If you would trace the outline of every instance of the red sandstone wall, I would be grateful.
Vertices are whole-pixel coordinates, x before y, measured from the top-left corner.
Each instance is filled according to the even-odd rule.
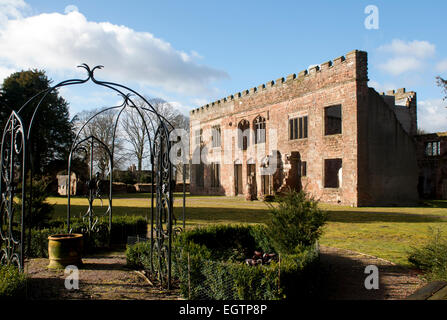
[[[400,205],[405,204],[414,204],[418,201],[417,188],[417,167],[415,143],[413,137],[409,136],[398,121],[394,112],[384,101],[382,97],[373,89],[360,85],[358,90],[359,94],[359,111],[358,115],[359,121],[359,182],[358,188],[359,192],[358,206]]]
[[[256,116],[261,115],[267,119],[267,136],[266,149],[269,150],[269,128],[275,127],[278,131],[278,150],[282,156],[282,165],[286,171],[291,167],[286,158],[294,151],[299,153],[301,160],[307,161],[307,178],[302,179],[302,186],[313,195],[324,202],[336,202],[348,205],[358,205],[357,186],[358,175],[357,162],[357,124],[357,92],[358,82],[366,87],[367,77],[367,56],[365,52],[353,51],[347,55],[300,73],[289,75],[286,79],[282,78],[230,96],[194,110],[190,113],[191,121],[191,154],[194,150],[194,121],[200,121],[200,126],[203,130],[205,143],[210,141],[205,132],[214,125],[219,124],[222,129],[235,129],[240,120],[245,119],[252,123]],[[209,168],[205,168],[205,188],[196,188],[194,178],[195,171],[192,167],[191,193],[234,195],[234,164],[221,164],[221,188],[210,188]],[[329,158],[343,158],[343,186],[338,189],[323,188],[324,160]],[[343,120],[342,135],[324,136],[324,107],[341,103]],[[307,139],[288,141],[288,118],[292,115],[304,115],[308,115],[309,126]],[[243,181],[246,182],[248,152],[237,155],[234,149],[230,160],[242,163]],[[259,163],[257,163],[257,191],[261,191],[261,178],[259,174]],[[226,139],[236,139],[222,136],[222,147],[227,143]],[[220,150],[210,150],[210,157]]]

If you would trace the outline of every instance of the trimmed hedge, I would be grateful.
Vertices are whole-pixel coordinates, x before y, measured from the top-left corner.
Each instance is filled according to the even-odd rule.
[[[144,218],[129,216],[116,216],[112,221],[111,244],[126,244],[128,236],[135,236],[137,235],[145,237],[147,233],[147,223]],[[66,233],[67,229],[65,221],[60,220],[56,220],[49,223],[49,228],[43,229],[31,229],[31,246],[27,248],[27,239],[25,244],[27,257],[48,257],[48,236],[60,233]],[[98,223],[98,231],[90,234],[84,234],[84,250],[88,252],[95,249],[102,248],[106,248],[109,246],[108,221],[102,221]],[[73,219],[71,226],[73,233],[81,233],[87,224],[79,219]]]
[[[126,258],[127,266],[135,270],[150,269],[150,250],[151,246],[150,242],[140,242],[133,245],[127,246],[126,253]]]
[[[19,271],[17,267],[12,265],[8,266],[0,266],[0,299],[23,298],[26,294],[26,285],[27,279],[25,274]]]
[[[181,234],[175,243],[176,253],[173,259],[174,274],[180,281],[180,290],[184,296],[191,299],[236,300],[268,300],[288,298],[309,297],[314,294],[318,285],[316,279],[318,252],[316,246],[309,247],[299,253],[290,255],[285,254],[281,256],[280,262],[272,262],[268,265],[249,266],[244,263],[244,259],[252,256],[254,250],[261,250],[265,252],[271,252],[265,226],[212,226],[205,228],[200,228]]]

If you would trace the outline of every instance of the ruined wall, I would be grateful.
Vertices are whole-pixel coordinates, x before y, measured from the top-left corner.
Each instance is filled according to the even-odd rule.
[[[447,199],[447,132],[438,132],[440,133],[435,133],[416,136],[417,146],[417,152],[419,172],[418,189],[419,195],[422,197],[432,199]],[[435,142],[435,141],[440,143],[440,155],[430,156],[426,154],[426,144],[429,142]]]
[[[401,89],[387,91],[386,94],[383,92],[381,93],[382,97],[387,103],[394,112],[398,120],[402,125],[403,129],[410,135],[417,135],[417,97],[416,92],[413,91],[407,92],[405,88],[399,88]]]
[[[204,145],[209,144],[210,136],[205,133],[214,125],[221,125],[222,132],[226,129],[236,129],[239,122],[245,118],[252,124],[254,119],[260,115],[266,118],[267,136],[266,143],[256,146],[271,150],[277,150],[281,156],[280,166],[284,169],[284,176],[275,177],[274,183],[281,185],[293,166],[289,159],[292,152],[298,153],[301,161],[307,161],[307,177],[301,179],[302,186],[313,195],[323,201],[357,206],[357,166],[358,126],[357,111],[357,83],[362,83],[365,87],[367,82],[367,53],[355,50],[343,56],[296,74],[293,74],[229,96],[191,111],[190,115],[191,135],[191,153],[198,149],[194,142],[194,132],[199,127],[195,123],[199,121],[204,134]],[[257,191],[261,190],[261,177],[259,171],[260,163],[256,162],[248,151],[242,152],[233,147],[230,164],[221,163],[221,186],[217,188],[210,187],[209,168],[205,167],[204,174],[204,188],[197,188],[194,181],[195,169],[191,169],[191,192],[201,194],[220,194],[235,195],[234,163],[242,163],[242,178],[245,183],[247,176],[247,163],[255,162],[257,171]],[[324,188],[324,159],[341,158],[343,163],[343,185],[339,188]],[[324,107],[342,104],[342,134],[324,136]],[[308,139],[288,140],[288,119],[293,117],[308,115]],[[236,136],[228,137],[222,134],[222,148],[207,148],[210,159],[223,149],[227,149],[230,144],[235,146]],[[275,128],[278,139],[277,146],[269,146],[269,128]],[[292,174],[288,179],[293,180]]]
[[[418,201],[417,188],[417,172],[416,149],[414,139],[408,135],[392,110],[385,102],[383,98],[374,89],[359,85],[358,91],[359,95],[359,171],[358,202],[360,206],[369,206],[414,204]]]

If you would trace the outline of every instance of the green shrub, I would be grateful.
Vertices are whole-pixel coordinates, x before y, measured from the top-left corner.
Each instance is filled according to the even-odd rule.
[[[56,220],[49,223],[50,228],[40,229],[31,229],[31,240],[30,247],[28,247],[28,239],[25,240],[25,245],[26,255],[30,257],[48,257],[48,236],[55,234],[67,233],[67,229],[66,222],[62,220]],[[146,236],[147,232],[147,223],[144,218],[129,216],[119,216],[112,219],[112,225],[111,244],[126,244],[128,236]],[[88,223],[77,218],[72,220],[70,227],[73,233],[80,233],[84,234],[84,251],[87,253],[93,252],[97,249],[109,247],[109,223],[105,220],[100,220],[97,225],[98,230],[90,233],[90,235],[86,232]],[[28,232],[26,232],[26,237],[28,236]]]
[[[410,250],[408,257],[409,262],[416,267],[425,272],[425,277],[430,281],[440,280],[447,281],[447,237],[443,236],[441,231],[438,229],[430,229],[429,239],[426,244],[419,248],[413,247]]]
[[[9,266],[0,266],[0,299],[9,298],[24,298],[26,293],[26,283],[27,279],[25,274],[19,271],[17,267],[11,265]]]
[[[261,250],[265,252],[271,252],[266,230],[264,226],[213,226],[205,228],[200,228],[181,234],[175,242],[174,259],[173,264],[176,276],[180,281],[180,290],[185,297],[192,299],[221,299],[266,300],[299,297],[308,297],[314,292],[318,284],[314,282],[316,269],[312,270],[319,256],[315,246],[310,246],[293,255],[281,255],[281,262],[272,262],[268,265],[249,266],[244,263],[245,258],[250,258],[255,250]]]
[[[327,220],[327,213],[318,208],[318,202],[311,198],[304,192],[289,191],[282,196],[277,198],[278,203],[277,207],[270,205],[270,219],[267,223],[267,234],[277,252],[285,254],[292,254],[297,253],[306,248],[312,245],[318,240],[322,233],[322,228]]]
[[[138,270],[145,269],[149,269],[150,265],[150,258],[151,242],[140,242],[133,245],[128,245],[126,251],[126,257],[127,267]]]
[[[29,203],[28,204],[31,208],[31,215],[26,214],[25,220],[26,224],[39,229],[43,228],[47,228],[50,220],[51,215],[54,211],[54,206],[46,201],[47,197],[51,195],[49,188],[52,179],[49,177],[37,177],[37,176],[33,178],[32,191],[32,198],[30,197],[29,186],[30,182],[29,177],[27,181],[26,198]],[[18,201],[16,205],[17,210],[21,210],[21,193],[22,187],[20,183],[17,192],[18,197],[17,199]]]

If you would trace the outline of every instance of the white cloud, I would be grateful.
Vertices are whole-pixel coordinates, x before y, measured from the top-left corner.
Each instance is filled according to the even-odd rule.
[[[421,41],[415,40],[406,42],[399,39],[394,39],[391,43],[382,46],[378,48],[378,51],[389,55],[384,63],[378,65],[379,69],[394,76],[397,76],[407,72],[420,70],[424,68],[426,60],[433,56],[436,51],[436,46],[427,41]]]
[[[441,61],[437,64],[436,68],[438,72],[447,72],[447,59],[445,59]]]
[[[379,68],[395,76],[396,76],[409,71],[417,71],[423,67],[423,62],[414,57],[395,57],[397,58],[392,58],[388,60],[384,63],[379,65]]]
[[[447,131],[447,101],[440,99],[431,99],[427,100],[418,102],[418,127],[428,132],[434,132]]]
[[[370,80],[368,83],[368,86],[375,89],[378,93],[385,92],[389,90],[394,90],[398,87],[395,84],[391,83],[386,83],[382,84],[374,80]]]
[[[18,19],[23,17],[23,16],[22,12],[27,11],[31,8],[22,0],[0,0],[0,26],[3,25],[9,21],[7,20],[11,18],[16,19]]]
[[[77,11],[73,7],[66,9],[66,14],[54,13],[37,15],[23,18],[20,14],[20,10],[23,6],[24,1],[17,1],[16,11],[11,9],[6,22],[0,26],[0,61],[3,68],[16,69],[39,68],[58,73],[72,73],[76,66],[85,62],[92,67],[100,64],[106,66],[103,70],[96,72],[97,78],[110,80],[122,83],[137,82],[143,86],[150,86],[160,88],[167,91],[189,95],[206,94],[211,90],[211,82],[229,77],[227,73],[208,66],[198,64],[193,60],[199,55],[195,52],[189,54],[174,48],[167,42],[147,32],[138,32],[125,26],[117,25],[107,22],[98,22],[88,21],[85,16]]]
[[[424,59],[430,57],[434,55],[436,50],[436,45],[432,44],[427,41],[420,41],[416,40],[407,42],[399,39],[395,39],[389,44],[379,47],[379,50],[386,52],[392,53],[393,55],[400,56],[411,56]]]
[[[75,12],[79,12],[78,7],[74,5],[69,5],[65,7],[64,13],[68,14],[69,13],[75,11]]]

